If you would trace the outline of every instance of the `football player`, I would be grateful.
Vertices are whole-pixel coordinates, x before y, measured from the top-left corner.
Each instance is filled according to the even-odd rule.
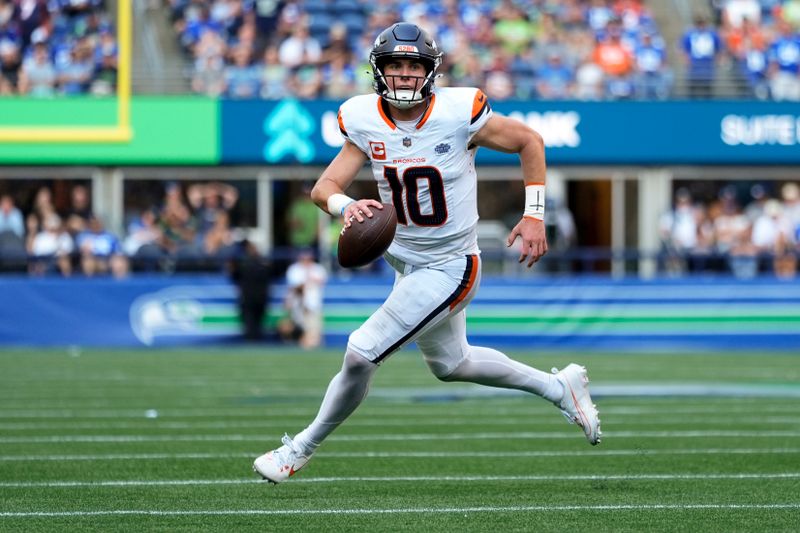
[[[254,470],[274,484],[285,480],[305,465],[323,440],[357,408],[368,392],[370,382],[381,361],[411,342],[415,341],[432,373],[442,381],[461,381],[525,391],[542,397],[559,407],[568,419],[580,426],[591,445],[599,443],[601,434],[598,413],[589,394],[586,369],[574,363],[550,374],[517,362],[495,349],[470,345],[467,340],[465,309],[477,291],[482,276],[476,229],[478,220],[475,154],[479,146],[519,155],[525,186],[525,208],[519,222],[508,235],[507,246],[521,238],[522,246],[519,261],[530,267],[547,252],[544,223],[545,157],[542,136],[522,123],[493,113],[485,94],[477,88],[434,88],[442,56],[434,39],[416,25],[400,22],[379,33],[370,54],[375,93],[351,98],[339,108],[338,123],[346,142],[314,186],[311,195],[316,204],[334,216],[343,216],[346,227],[372,216],[372,210],[384,208],[376,199],[352,199],[344,193],[366,161],[370,162],[383,204],[391,204],[396,211],[398,224],[395,238],[384,257],[397,272],[393,289],[384,303],[362,326],[350,335],[341,371],[333,377],[314,422],[294,437],[284,436],[281,446],[255,459]]]

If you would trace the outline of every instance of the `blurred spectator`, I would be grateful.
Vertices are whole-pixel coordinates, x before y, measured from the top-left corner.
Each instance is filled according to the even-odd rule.
[[[284,65],[280,61],[278,50],[277,46],[271,45],[266,48],[264,52],[263,65],[261,73],[261,91],[260,96],[265,99],[278,100],[289,96],[288,86],[290,74],[289,69]]]
[[[593,59],[601,68],[604,72],[606,77],[606,92],[617,98],[631,98],[634,91],[632,77],[634,66],[634,58],[632,52],[622,42],[621,29],[618,22],[615,21],[608,26],[605,38],[598,42],[593,53]]]
[[[307,23],[304,21],[297,24],[293,29],[291,35],[280,44],[279,51],[279,58],[281,63],[286,66],[294,69],[306,65],[315,65],[320,61],[322,54],[322,50],[318,41],[310,36]]]
[[[57,215],[52,199],[52,191],[47,187],[40,187],[37,191],[34,197],[33,204],[26,219],[26,228],[29,241],[39,232],[44,229],[44,223],[45,219],[52,215]]]
[[[225,95],[230,98],[253,98],[258,96],[260,91],[261,73],[259,69],[251,63],[252,55],[252,51],[248,46],[240,45],[233,49],[232,54],[233,60],[233,64],[226,67],[224,72],[225,84]]]
[[[197,221],[199,233],[204,234],[216,225],[219,218],[225,215],[226,221],[230,219],[230,212],[236,206],[239,196],[238,188],[230,184],[219,182],[211,182],[190,185],[187,190],[187,198],[193,214]]]
[[[716,63],[721,52],[721,39],[716,30],[709,26],[708,21],[703,15],[697,15],[694,20],[694,26],[685,33],[682,40],[682,47],[688,68],[687,73],[687,80],[690,98],[711,98],[713,91],[713,83],[716,71]]]
[[[324,286],[327,281],[327,272],[324,267],[315,261],[313,254],[310,250],[303,250],[299,253],[297,261],[290,265],[286,273],[287,289],[287,295],[284,304],[289,313],[289,317],[281,322],[278,329],[283,338],[290,338],[294,335],[299,335],[300,346],[306,349],[318,347],[321,343],[321,338],[323,322],[323,296]]]
[[[757,273],[756,249],[751,242],[750,235],[751,225],[749,220],[742,212],[736,198],[736,191],[731,187],[724,187],[720,193],[719,212],[712,220],[716,253],[725,258],[729,269],[734,276],[741,279],[753,278]]]
[[[634,52],[635,72],[635,92],[638,99],[662,100],[667,99],[671,91],[672,79],[672,73],[667,62],[665,48],[655,42],[651,33],[646,32],[641,35],[641,40]]]
[[[253,243],[245,239],[238,246],[238,251],[235,257],[229,264],[229,270],[231,278],[238,288],[238,305],[244,338],[251,341],[260,340],[263,336],[263,320],[266,313],[269,300],[269,287],[271,276],[271,269],[269,263],[261,256]]]
[[[690,192],[685,189],[679,189],[675,195],[675,204],[672,210],[662,215],[659,224],[659,229],[662,246],[666,255],[666,271],[672,274],[683,273],[687,267],[687,261],[696,250],[699,242],[699,233],[702,220],[702,213],[694,206]]]
[[[90,219],[94,216],[91,207],[91,203],[87,187],[81,185],[77,185],[72,188],[70,195],[71,197],[71,204],[69,209],[66,214],[66,225],[68,230],[73,237],[79,233],[87,229]]]
[[[123,250],[130,258],[134,258],[145,265],[147,270],[155,269],[158,260],[164,256],[164,251],[159,244],[162,238],[162,232],[158,224],[156,212],[152,209],[146,209],[129,224],[126,238],[123,242]]]
[[[765,254],[772,258],[772,269],[776,276],[785,278],[793,277],[796,271],[796,258],[793,252],[794,244],[794,229],[790,220],[783,212],[783,207],[779,201],[771,199],[765,203],[763,213],[754,221],[752,235],[752,243],[760,254]]]
[[[25,230],[22,212],[16,207],[12,196],[8,194],[3,194],[0,198],[0,234],[6,233],[10,233],[23,240]]]
[[[91,48],[86,38],[79,40],[72,48],[69,61],[57,68],[57,75],[56,79],[60,93],[67,95],[75,95],[87,92],[94,72],[94,62]]]
[[[195,257],[201,255],[202,249],[196,241],[198,230],[198,221],[192,214],[183,197],[182,187],[178,183],[172,182],[167,184],[164,203],[159,214],[158,222],[161,235],[159,245],[171,255]]]
[[[32,56],[24,60],[21,68],[19,78],[19,93],[37,97],[49,97],[54,95],[57,77],[55,68],[49,57],[49,51],[46,44],[42,43],[37,43],[34,47]]]
[[[312,248],[316,248],[318,244],[319,230],[319,209],[310,198],[311,184],[303,183],[302,191],[300,195],[294,198],[289,208],[287,218],[287,224],[289,232],[288,237],[289,243],[294,249]]]
[[[191,85],[194,92],[204,95],[214,97],[220,96],[225,92],[226,86],[226,68],[222,56],[206,55],[198,58],[195,62],[195,67]]]
[[[68,232],[63,227],[59,216],[53,212],[45,216],[42,222],[43,228],[34,234],[29,242],[28,253],[32,256],[29,266],[29,273],[36,275],[44,275],[55,271],[59,272],[64,276],[71,276],[72,270],[71,255],[74,249],[74,243]]]
[[[785,214],[790,221],[794,230],[795,241],[800,243],[800,184],[793,182],[787,182],[781,189],[781,195]]]
[[[16,42],[4,37],[0,34],[0,95],[5,95],[16,94],[18,90],[19,76],[22,61],[19,47]]]
[[[97,216],[93,216],[89,219],[87,228],[78,234],[75,240],[80,256],[82,272],[89,277],[110,272],[115,278],[121,278],[127,276],[129,269],[128,259],[124,254],[118,237],[104,228],[102,221]]]
[[[100,31],[94,53],[94,59],[95,65],[94,78],[91,84],[90,89],[91,94],[98,96],[104,96],[113,94],[116,90],[117,82],[118,58],[118,48],[115,36],[109,29],[104,29]]]
[[[777,21],[778,35],[769,48],[768,52],[769,66],[768,74],[771,94],[774,100],[789,100],[796,101],[800,100],[800,36],[786,21]]]
[[[770,199],[763,185],[759,184],[755,184],[750,189],[750,199],[745,208],[745,214],[752,225],[763,212],[766,202]]]
[[[576,91],[575,95],[578,99],[585,100],[598,100],[602,99],[605,93],[604,84],[604,73],[599,65],[587,57],[581,62],[576,70]]]
[[[295,69],[289,80],[289,84],[290,92],[294,97],[302,99],[314,99],[320,97],[322,89],[322,75],[319,68],[314,65],[304,65]]]
[[[321,82],[324,89],[324,96],[333,99],[345,99],[354,93],[355,85],[355,74],[346,57],[342,56],[335,56],[330,62],[325,64],[322,68],[321,75]]]
[[[541,67],[537,72],[537,80],[536,89],[539,96],[546,99],[565,99],[570,97],[574,92],[574,77],[573,70],[563,64],[561,57],[557,52],[551,52],[547,59],[546,64]]]

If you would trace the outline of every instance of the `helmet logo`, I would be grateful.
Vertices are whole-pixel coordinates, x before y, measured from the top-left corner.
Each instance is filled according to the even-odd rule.
[[[397,45],[393,48],[395,52],[409,52],[418,53],[418,49],[416,46],[410,45]]]

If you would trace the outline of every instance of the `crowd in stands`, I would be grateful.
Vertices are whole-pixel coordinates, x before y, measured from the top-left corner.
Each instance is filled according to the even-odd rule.
[[[699,98],[707,98],[713,96],[712,86],[717,75],[718,63],[729,64],[738,75],[746,80],[746,88],[742,95],[766,99],[799,101],[800,97],[800,0],[719,0],[713,2],[714,21],[710,21],[706,17],[696,16],[693,27],[683,35],[682,46],[687,64],[687,81],[690,95]]]
[[[159,205],[133,214],[122,237],[106,229],[101,217],[92,212],[89,189],[83,185],[74,185],[70,192],[70,203],[67,209],[57,211],[50,187],[42,187],[36,191],[29,210],[24,214],[11,194],[0,195],[0,259],[26,261],[28,270],[33,275],[57,274],[66,277],[78,273],[89,276],[105,274],[121,277],[128,275],[132,265],[138,270],[173,271],[182,259],[202,268],[202,260],[214,260],[217,269],[222,259],[230,258],[236,251],[235,233],[230,223],[230,211],[238,201],[238,190],[230,185],[216,182],[193,184],[186,187],[176,182],[167,183],[163,200]]]
[[[170,0],[173,22],[184,50],[194,65],[192,87],[195,92],[237,98],[343,98],[371,90],[372,78],[366,56],[377,33],[397,20],[411,21],[433,32],[446,56],[439,85],[481,86],[493,100],[538,98],[545,99],[665,99],[674,94],[676,76],[667,55],[675,52],[677,65],[683,60],[689,97],[710,98],[720,62],[737,70],[746,81],[746,97],[800,100],[800,33],[800,0],[710,0],[714,22],[699,14],[678,43],[666,42],[644,0],[510,0],[430,1],[302,0],[270,2],[266,11],[258,2],[243,0]]]
[[[762,184],[752,185],[744,202],[740,201],[743,192],[731,185],[722,188],[716,198],[708,202],[697,202],[687,187],[676,190],[674,208],[661,217],[660,230],[663,247],[663,268],[667,273],[680,274],[687,272],[728,272],[741,279],[752,278],[761,273],[770,273],[783,278],[793,278],[796,274],[798,257],[800,253],[800,186],[795,182],[787,182],[777,191],[771,192]]]
[[[376,34],[398,20],[413,22],[432,32],[446,58],[437,84],[479,86],[494,100],[538,98],[554,99],[667,98],[674,79],[666,60],[667,46],[648,7],[640,0],[531,0],[523,2],[508,0],[437,0],[381,1],[349,0],[306,0],[269,2],[267,10],[255,1],[223,0],[170,0],[172,19],[182,47],[194,65],[192,88],[199,93],[237,98],[280,98],[288,96],[339,99],[372,90],[368,55]]]
[[[99,95],[114,94],[117,71],[117,40],[104,0],[0,0],[0,95],[27,95],[37,97],[86,94]]]

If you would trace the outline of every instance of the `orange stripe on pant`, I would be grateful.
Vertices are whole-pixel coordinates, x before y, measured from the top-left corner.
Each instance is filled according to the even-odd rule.
[[[472,255],[472,267],[470,272],[468,281],[466,286],[456,298],[450,305],[450,310],[453,310],[460,302],[464,300],[472,289],[476,280],[479,267],[479,259],[477,255]]]

